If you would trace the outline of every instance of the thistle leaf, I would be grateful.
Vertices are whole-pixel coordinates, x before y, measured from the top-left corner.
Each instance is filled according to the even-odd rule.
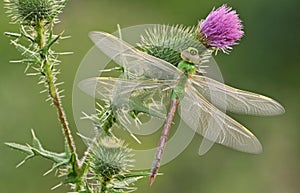
[[[23,145],[15,143],[11,143],[7,142],[4,144],[8,146],[11,148],[22,152],[26,154],[31,154],[32,152],[30,147]]]
[[[150,176],[150,173],[148,172],[129,172],[131,173],[127,173],[114,176],[114,178],[115,178],[121,181],[122,180],[133,178],[139,178],[146,177]]]
[[[50,50],[51,46],[59,40],[62,35],[62,33],[56,36],[55,35],[53,39],[53,35],[50,33],[49,39],[47,43],[41,51],[45,54]]]
[[[54,162],[55,163],[51,171],[56,168],[63,165],[70,163],[70,159],[71,157],[68,152],[61,153],[57,153],[45,150],[42,145],[40,141],[35,135],[34,131],[32,130],[33,141],[32,142],[32,146],[30,145],[23,145],[15,143],[4,143],[8,146],[14,149],[22,152],[28,155],[24,159],[21,163],[19,163],[17,167],[18,167],[23,164],[28,160],[34,157],[40,156],[44,158],[48,159]]]
[[[20,44],[15,41],[11,40],[11,42],[22,55],[29,59],[31,59],[35,61],[39,61],[38,53],[30,50],[30,49],[27,48]]]

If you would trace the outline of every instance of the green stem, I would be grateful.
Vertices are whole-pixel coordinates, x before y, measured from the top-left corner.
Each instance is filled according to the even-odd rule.
[[[52,67],[52,66],[48,58],[46,53],[41,52],[40,55],[42,59],[43,63],[42,64],[43,70],[45,74],[46,80],[48,87],[48,91],[54,105],[57,108],[58,118],[62,126],[63,133],[71,153],[73,153],[76,157],[76,165],[79,166],[78,159],[76,151],[76,147],[72,136],[70,128],[69,128],[67,119],[63,108],[62,105],[60,97],[58,93],[58,90],[55,84],[55,78],[53,74]],[[37,34],[36,41],[38,44],[40,50],[43,50],[45,43],[46,39],[45,34],[45,27],[43,21],[40,21],[36,27],[36,32]]]
[[[107,183],[104,179],[101,183],[101,193],[106,193],[107,185]]]

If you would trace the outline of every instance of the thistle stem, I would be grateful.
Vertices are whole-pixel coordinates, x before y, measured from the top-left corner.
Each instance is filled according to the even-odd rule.
[[[45,73],[46,81],[48,87],[48,91],[51,99],[53,103],[57,110],[58,118],[62,127],[62,130],[69,148],[71,153],[75,154],[76,160],[76,165],[79,166],[78,160],[78,156],[76,152],[76,148],[71,132],[70,128],[69,128],[67,119],[61,102],[61,99],[58,93],[58,90],[55,84],[55,77],[53,73],[52,66],[48,58],[46,53],[43,53],[43,51],[41,51],[40,56],[43,62],[42,61],[43,72]],[[43,21],[40,21],[36,23],[38,24],[35,29],[37,34],[36,41],[38,45],[40,50],[43,50],[45,43],[46,38],[45,35],[45,27]]]
[[[97,134],[92,140],[91,144],[89,144],[89,145],[86,151],[85,151],[83,156],[79,163],[79,168],[81,168],[85,165],[83,164],[86,164],[86,160],[87,160],[89,155],[95,146],[95,145],[97,142],[97,140],[99,136],[99,134]]]
[[[106,193],[107,191],[107,182],[105,180],[101,182],[101,193]]]

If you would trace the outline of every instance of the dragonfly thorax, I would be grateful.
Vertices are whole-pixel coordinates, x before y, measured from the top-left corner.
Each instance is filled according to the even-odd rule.
[[[181,61],[178,65],[177,67],[185,72],[186,74],[187,75],[191,73],[194,74],[196,70],[196,66],[192,63],[190,63],[186,61]]]

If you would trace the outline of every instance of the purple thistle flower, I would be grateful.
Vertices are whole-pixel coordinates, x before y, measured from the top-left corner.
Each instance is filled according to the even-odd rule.
[[[229,49],[231,49],[231,46],[237,44],[237,41],[240,40],[244,33],[242,29],[243,27],[236,11],[226,5],[222,5],[222,6],[215,10],[215,9],[212,10],[205,20],[200,20],[199,25],[198,34],[200,39],[206,46],[215,48],[220,49],[225,52]]]

